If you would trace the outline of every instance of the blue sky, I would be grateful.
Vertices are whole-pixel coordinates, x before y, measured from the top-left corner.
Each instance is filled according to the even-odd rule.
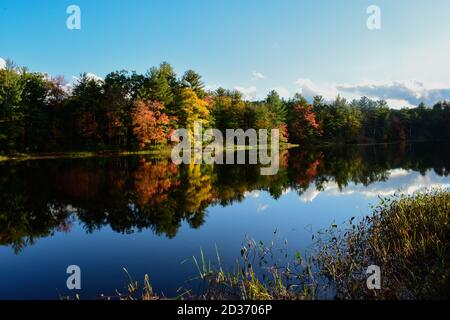
[[[414,104],[421,99],[431,104],[435,99],[450,98],[450,2],[446,0],[425,1],[421,0],[314,0],[72,0],[2,0],[0,6],[0,57],[13,59],[17,64],[55,75],[64,75],[68,81],[81,72],[90,72],[102,77],[112,70],[123,69],[145,72],[148,68],[163,61],[169,61],[179,73],[191,68],[199,72],[210,87],[221,86],[241,89],[250,99],[264,96],[268,90],[275,88],[284,96],[290,96],[297,91],[307,95],[320,94],[330,98],[338,92],[349,98],[365,94],[377,98],[385,98],[394,106]],[[382,29],[376,32],[366,28],[367,8],[372,3],[381,8]],[[81,9],[81,30],[67,30],[66,25],[66,7],[76,3]]]

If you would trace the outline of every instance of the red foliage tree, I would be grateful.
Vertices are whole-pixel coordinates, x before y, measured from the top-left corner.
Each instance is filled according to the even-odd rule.
[[[317,121],[315,114],[311,105],[298,104],[293,107],[293,117],[290,130],[290,135],[293,139],[293,141],[299,143],[311,140],[322,135],[322,131],[318,122]]]
[[[280,141],[287,143],[289,139],[289,134],[288,125],[287,125],[283,123],[278,127],[280,134]]]
[[[178,172],[178,167],[172,163],[168,164],[163,162],[156,164],[142,160],[139,167],[134,176],[135,180],[135,190],[138,198],[137,201],[140,206],[151,205],[157,205],[167,200],[170,189],[179,185],[179,181],[175,178]]]
[[[149,144],[154,143],[163,143],[167,141],[167,135],[168,135],[170,120],[168,116],[163,112],[164,106],[162,103],[154,101],[145,102],[141,100],[134,101],[135,110],[132,116],[133,127],[134,127],[133,131],[139,142],[140,147],[143,148]]]

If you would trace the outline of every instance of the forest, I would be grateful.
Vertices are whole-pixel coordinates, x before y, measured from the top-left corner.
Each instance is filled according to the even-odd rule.
[[[123,70],[111,72],[103,80],[84,72],[70,87],[62,77],[51,77],[44,73],[30,71],[7,60],[6,67],[0,70],[0,154],[76,151],[142,150],[169,143],[171,133],[178,128],[192,129],[194,121],[202,122],[203,128],[232,129],[279,129],[283,142],[305,145],[419,141],[448,141],[450,137],[450,101],[437,101],[432,107],[422,103],[414,108],[397,110],[389,108],[385,100],[375,101],[366,97],[350,101],[339,96],[333,101],[326,101],[318,95],[311,102],[299,94],[287,100],[280,98],[276,91],[269,92],[266,98],[260,101],[246,101],[240,91],[221,88],[214,91],[206,90],[200,74],[190,69],[181,76],[177,75],[171,65],[165,62],[143,74]]]

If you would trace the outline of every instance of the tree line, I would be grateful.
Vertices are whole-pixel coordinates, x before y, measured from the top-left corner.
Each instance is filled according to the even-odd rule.
[[[288,100],[280,98],[276,91],[271,91],[264,100],[247,102],[239,91],[220,88],[214,91],[206,90],[200,74],[190,69],[181,76],[177,75],[170,64],[163,62],[157,67],[152,67],[146,74],[124,71],[111,72],[102,80],[88,74],[82,74],[69,89],[61,76],[53,78],[43,73],[30,71],[26,68],[20,68],[8,60],[6,67],[0,71],[0,153],[93,150],[138,150],[170,142],[170,134],[179,127],[192,130],[194,121],[202,122],[203,128],[234,129],[280,129],[282,141],[301,144],[342,143],[358,143],[427,140],[448,140],[450,136],[450,102],[440,101],[430,107],[423,103],[412,109],[392,110],[384,100],[375,101],[365,97],[358,100],[349,101],[339,96],[333,102],[327,102],[319,95],[311,102],[299,94]]]

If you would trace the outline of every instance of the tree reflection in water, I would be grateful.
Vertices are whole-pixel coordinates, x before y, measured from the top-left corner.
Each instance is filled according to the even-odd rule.
[[[38,238],[47,237],[58,231],[69,232],[76,218],[89,234],[107,225],[118,233],[131,233],[151,228],[156,234],[174,238],[184,220],[193,228],[199,228],[204,224],[208,206],[217,204],[227,206],[244,200],[247,193],[258,190],[268,191],[274,199],[278,199],[286,190],[294,190],[301,196],[311,185],[320,191],[331,181],[341,189],[351,183],[367,186],[375,182],[388,180],[390,170],[399,168],[417,171],[423,174],[432,168],[438,176],[448,176],[450,154],[448,146],[424,144],[402,145],[355,146],[310,150],[292,149],[281,154],[279,173],[274,176],[261,176],[257,165],[199,165],[177,166],[167,160],[155,160],[145,156],[133,157],[47,160],[15,163],[1,163],[0,171],[0,245],[11,246],[18,254],[25,246],[32,245]]]

